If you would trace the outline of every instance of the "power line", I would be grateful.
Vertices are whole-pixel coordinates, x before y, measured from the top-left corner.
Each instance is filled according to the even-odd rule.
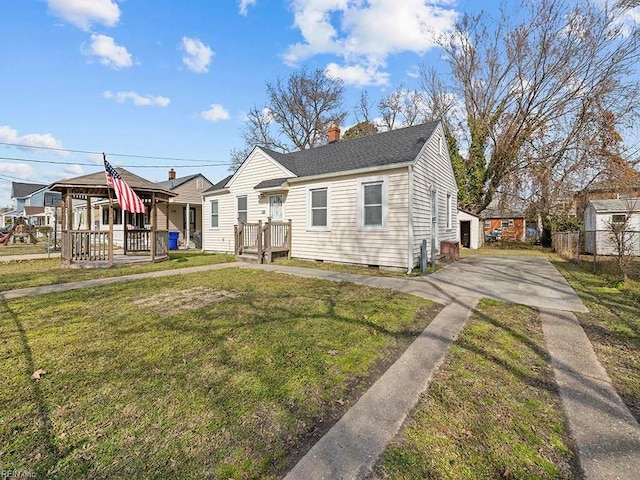
[[[0,156],[0,160],[8,160],[35,163],[46,164],[69,165],[100,167],[100,165],[93,163],[67,162],[63,161],[26,159],[24,158],[8,157]],[[169,166],[177,168],[190,168],[205,167],[224,166],[228,166],[230,163],[213,162],[199,165],[121,165],[125,168],[165,168]],[[147,157],[151,159],[156,157]]]
[[[171,161],[200,162],[207,162],[210,160],[202,159],[194,159],[174,157],[164,157],[143,155],[112,153],[105,152],[108,156],[117,157],[137,158],[146,159],[151,159]],[[74,153],[102,155],[103,152],[81,150],[60,148],[55,147],[35,146],[4,142],[0,142],[0,145],[2,145],[23,148],[38,149]]]

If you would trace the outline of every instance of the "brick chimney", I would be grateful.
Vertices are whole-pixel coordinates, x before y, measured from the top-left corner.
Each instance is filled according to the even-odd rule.
[[[335,143],[339,141],[340,141],[340,129],[337,125],[337,124],[333,123],[330,127],[328,131],[328,142],[331,143]]]
[[[168,179],[170,180],[174,180],[176,177],[176,173],[174,169],[172,168],[171,168],[168,173]]]

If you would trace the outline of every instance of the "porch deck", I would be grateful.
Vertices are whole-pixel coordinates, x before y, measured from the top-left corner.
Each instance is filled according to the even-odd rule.
[[[125,232],[125,248],[113,245],[111,232],[76,230],[62,232],[62,247],[61,256],[63,266],[71,268],[95,268],[108,267],[118,264],[122,264],[146,262],[155,262],[168,259],[168,231],[160,231],[140,230]]]
[[[291,220],[286,222],[269,220],[263,224],[261,220],[257,223],[246,223],[240,221],[238,225],[234,226],[235,252],[237,259],[241,261],[245,260],[258,263],[271,263],[276,256],[285,256],[291,259]]]

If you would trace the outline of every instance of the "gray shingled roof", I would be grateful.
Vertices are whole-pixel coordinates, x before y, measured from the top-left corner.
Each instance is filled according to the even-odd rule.
[[[493,209],[487,208],[479,213],[478,216],[482,219],[501,219],[516,218],[525,217],[524,213],[522,212],[515,211],[503,209]]]
[[[229,175],[217,183],[213,185],[207,189],[203,191],[203,193],[214,192],[212,191],[222,190],[225,186],[227,182],[231,179],[233,175]]]
[[[201,176],[208,181],[205,176],[199,173],[187,176],[159,182],[156,183],[167,190],[172,190],[189,181],[199,176]]]
[[[24,198],[33,193],[44,188],[48,185],[26,183],[16,182],[12,182],[12,198]]]
[[[617,213],[636,212],[640,211],[640,198],[630,198],[628,199],[616,199],[594,200],[590,200],[589,202],[594,208],[597,213]]]
[[[49,186],[50,189],[56,191],[62,191],[66,188],[73,187],[95,187],[104,188],[106,193],[107,189],[106,177],[104,170],[98,172],[61,180],[56,182]],[[178,195],[163,187],[156,183],[134,174],[123,168],[117,167],[115,169],[132,189],[136,190],[166,194],[170,197]]]
[[[286,154],[280,153],[267,149],[262,149],[275,160],[298,177],[302,177],[318,175],[411,162],[415,160],[418,154],[437,126],[439,122],[433,121],[428,123],[399,129],[350,140],[337,142],[314,148]]]
[[[266,180],[261,182],[253,188],[256,189],[262,189],[278,187],[280,186],[287,180],[292,177],[283,177],[285,178],[281,178]]]

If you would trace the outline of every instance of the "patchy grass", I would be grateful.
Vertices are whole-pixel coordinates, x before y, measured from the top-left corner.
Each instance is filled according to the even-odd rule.
[[[369,287],[287,276],[257,270],[227,269],[219,271],[140,281],[0,302],[0,469],[30,473],[39,478],[279,478],[301,452],[333,423],[428,324],[441,307],[423,299]],[[39,380],[31,380],[30,375],[39,368],[48,372]]]
[[[0,291],[23,288],[56,284],[99,278],[103,278],[149,272],[206,265],[230,262],[236,261],[233,255],[221,254],[205,254],[201,252],[169,252],[169,260],[155,263],[142,263],[123,265],[117,265],[110,268],[80,269],[62,268],[60,258],[50,259],[27,260],[2,264],[2,273],[0,277]]]
[[[46,242],[41,241],[36,244],[21,243],[11,244],[0,244],[0,257],[5,256],[15,255],[36,254],[42,254],[46,253],[45,248]]]
[[[597,357],[607,371],[617,391],[636,419],[640,422],[640,346],[640,281],[629,280],[622,285],[613,277],[591,273],[592,266],[588,263],[577,264],[564,261],[557,256],[552,261],[582,299],[589,312],[576,314],[594,348]]]
[[[578,469],[572,467],[573,459],[557,393],[545,348],[542,330],[536,311],[526,307],[489,300],[482,300],[459,340],[451,348],[442,367],[435,375],[428,390],[392,446],[387,449],[376,469],[375,478],[412,479],[495,479],[574,478]]]

